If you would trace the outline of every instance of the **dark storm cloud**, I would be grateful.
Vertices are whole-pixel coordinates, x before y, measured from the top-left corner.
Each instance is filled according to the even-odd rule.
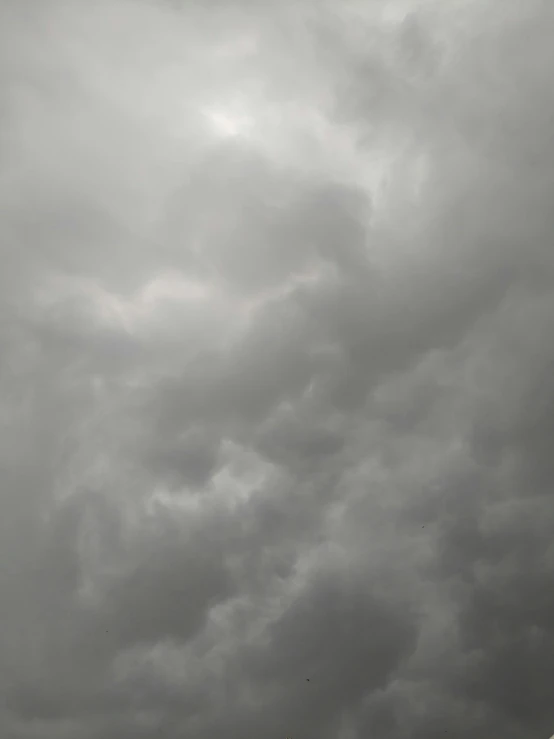
[[[0,646],[1,729],[4,736],[26,739],[121,737],[366,737],[549,737],[554,721],[550,690],[554,677],[552,512],[553,352],[549,338],[554,313],[552,91],[552,9],[542,1],[322,3],[56,2],[2,4],[0,56],[1,357]]]

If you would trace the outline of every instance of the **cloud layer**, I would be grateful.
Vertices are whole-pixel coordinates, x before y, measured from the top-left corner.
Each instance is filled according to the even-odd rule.
[[[541,0],[468,2],[353,0],[247,2],[31,0],[1,4],[0,30],[1,387],[0,504],[0,730],[13,739],[238,738],[379,739],[547,737],[553,732],[554,622],[553,575],[554,350],[549,339],[554,318],[554,169],[552,65],[553,9]]]

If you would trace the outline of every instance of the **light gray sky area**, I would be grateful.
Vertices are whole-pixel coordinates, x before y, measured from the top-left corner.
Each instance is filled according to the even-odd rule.
[[[546,739],[554,729],[554,2],[537,0],[4,0],[0,4],[0,699],[0,737],[17,739]]]

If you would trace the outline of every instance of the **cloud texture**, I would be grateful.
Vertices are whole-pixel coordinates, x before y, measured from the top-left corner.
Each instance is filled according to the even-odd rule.
[[[218,739],[367,739],[547,738],[554,727],[554,547],[554,342],[554,155],[553,122],[554,6],[542,0],[326,0],[222,1],[161,0],[5,0],[0,6],[0,426],[0,732],[9,739]]]

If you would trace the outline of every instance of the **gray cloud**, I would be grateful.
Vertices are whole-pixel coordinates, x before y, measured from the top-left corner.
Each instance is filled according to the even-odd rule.
[[[2,252],[0,334],[0,604],[0,725],[3,735],[20,739],[123,737],[329,737],[548,737],[554,724],[550,695],[554,661],[551,523],[553,355],[548,338],[554,313],[552,93],[550,84],[552,12],[544,2],[424,3],[417,0],[325,3],[57,2],[4,3],[0,11],[0,192]]]

